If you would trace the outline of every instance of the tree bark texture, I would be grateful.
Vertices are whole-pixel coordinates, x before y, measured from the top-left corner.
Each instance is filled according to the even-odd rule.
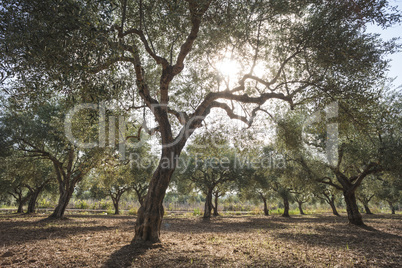
[[[114,198],[112,197],[113,204],[115,211],[114,215],[118,215],[120,214],[119,207],[119,200],[120,198],[118,197]]]
[[[267,204],[267,199],[261,196],[262,200],[264,204],[264,214],[265,216],[269,216],[269,212]]]
[[[52,214],[48,217],[51,218],[60,219],[64,217],[65,210],[70,200],[74,190],[75,186],[76,185],[70,185],[66,190],[65,183],[63,183],[59,185],[60,196],[59,197],[58,203]]]
[[[289,200],[287,195],[283,196],[284,207],[284,211],[282,215],[284,217],[290,217],[289,212]]]
[[[18,204],[17,213],[23,213],[23,210],[24,202],[20,201]]]
[[[303,212],[302,205],[303,203],[302,202],[298,202],[298,205],[299,211],[301,215],[305,215],[304,210]]]
[[[30,190],[30,200],[29,200],[27,213],[35,213],[36,205],[36,204],[38,197],[46,185],[50,180],[46,180],[46,181],[41,184],[42,185],[37,186],[34,188],[29,188]]]
[[[206,196],[204,212],[203,218],[205,218],[206,219],[211,217],[211,212],[213,208],[212,202],[212,198],[213,194],[212,193],[213,189],[208,189],[207,195]]]
[[[32,193],[28,204],[28,209],[27,211],[28,215],[30,213],[34,213],[36,208],[36,202],[39,195],[42,189],[35,189],[34,193],[33,191]]]
[[[348,219],[350,224],[359,225],[364,225],[361,214],[359,212],[356,200],[356,196],[354,191],[345,191],[343,192],[347,208]]]
[[[24,198],[22,195],[22,190],[20,196],[19,194],[17,200],[18,204],[17,213],[23,213],[23,207],[27,201],[30,197],[30,196],[29,192]]]
[[[329,200],[328,203],[331,207],[333,214],[337,216],[340,216],[336,208],[335,204],[335,200],[333,198]]]
[[[362,204],[364,205],[365,213],[368,214],[373,214],[368,206],[368,204]]]
[[[213,212],[213,216],[219,216],[218,209],[218,203],[219,193],[216,193],[214,196],[214,201]]]
[[[170,165],[172,166],[166,167],[162,166],[162,160],[156,169],[150,182],[148,192],[144,200],[143,204],[138,211],[133,242],[142,242],[146,241],[153,242],[160,242],[160,230],[162,219],[164,214],[163,201],[165,194],[175,167],[176,163],[173,164],[173,159],[170,159]],[[178,154],[172,154],[172,158],[180,156]]]

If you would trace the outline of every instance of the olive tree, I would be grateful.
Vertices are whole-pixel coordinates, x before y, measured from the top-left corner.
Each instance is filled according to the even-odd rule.
[[[159,233],[164,211],[162,203],[179,156],[190,136],[214,110],[219,109],[227,113],[228,118],[240,119],[247,127],[256,119],[261,110],[269,109],[268,103],[274,100],[283,101],[293,108],[301,103],[335,97],[349,99],[366,95],[365,86],[383,76],[386,64],[381,55],[393,47],[364,32],[365,23],[375,22],[385,27],[400,19],[398,13],[390,8],[386,1],[251,1],[247,2],[210,0],[164,1],[79,1],[7,0],[0,11],[1,47],[3,78],[15,75],[25,84],[44,79],[52,83],[57,91],[84,96],[89,100],[100,93],[113,94],[118,92],[124,100],[120,104],[129,109],[147,109],[155,122],[154,127],[143,121],[143,131],[159,135],[162,147],[160,161],[150,182],[148,193],[138,213],[134,241],[160,241]],[[226,77],[219,69],[219,62],[229,61],[238,62],[239,71]],[[20,91],[36,92],[36,87],[19,87]],[[240,106],[248,112],[242,113]],[[67,83],[60,87],[60,81]]]

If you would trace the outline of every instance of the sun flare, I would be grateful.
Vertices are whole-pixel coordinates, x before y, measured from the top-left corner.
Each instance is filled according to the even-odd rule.
[[[222,75],[227,78],[230,78],[231,80],[237,76],[241,69],[240,64],[237,62],[233,60],[229,59],[225,58],[227,59],[224,59],[217,64],[217,68],[218,70],[221,74]]]

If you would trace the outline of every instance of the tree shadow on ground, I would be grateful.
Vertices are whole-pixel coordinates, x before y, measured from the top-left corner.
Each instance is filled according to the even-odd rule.
[[[282,229],[287,228],[286,224],[280,222],[276,222],[272,221],[268,218],[262,218],[250,217],[246,218],[240,217],[216,217],[208,220],[201,218],[184,219],[170,218],[164,219],[162,222],[161,231],[174,232],[178,231],[184,233],[200,233],[219,232],[230,233],[239,232],[243,232],[255,229]],[[228,223],[228,219],[233,219],[234,221]]]
[[[163,248],[163,245],[160,243],[132,243],[127,245],[112,253],[108,260],[104,264],[102,267],[109,268],[126,267],[130,267],[134,263],[143,255],[150,249]]]
[[[298,217],[284,218],[279,216],[259,217],[237,218],[239,221],[230,221],[231,218],[221,217],[208,220],[200,219],[193,220],[185,219],[164,219],[161,230],[164,232],[199,233],[231,233],[257,231],[270,232],[275,238],[283,240],[290,240],[309,244],[313,246],[338,247],[344,247],[348,244],[371,243],[375,243],[379,241],[393,241],[400,240],[402,236],[374,228],[370,225],[373,219],[383,220],[388,218],[380,215],[376,216],[372,215],[367,220],[368,226],[357,226],[348,224],[348,220],[344,217],[340,218],[335,216],[320,216],[313,215],[306,217]],[[392,226],[393,232],[399,230],[398,226]],[[394,220],[398,220],[397,216]]]
[[[135,220],[136,218],[136,216],[118,215],[100,215],[98,214],[94,215],[90,214],[92,215],[67,215],[68,218],[88,218],[86,217],[101,219],[128,219]]]
[[[118,228],[122,228],[118,224],[117,226],[113,225],[109,226],[101,225],[95,220],[87,221],[77,221],[73,218],[55,219],[44,218],[36,221],[24,220],[25,219],[7,221],[7,219],[0,221],[0,239],[3,245],[17,245],[24,244],[30,241],[34,241],[59,238],[65,238],[72,235],[91,233],[102,232]]]

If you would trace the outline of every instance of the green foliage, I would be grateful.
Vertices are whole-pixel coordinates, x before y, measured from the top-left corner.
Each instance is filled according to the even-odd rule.
[[[112,201],[108,200],[101,199],[103,200],[100,200],[99,204],[99,208],[105,210],[111,210],[113,208],[113,204]]]
[[[89,205],[85,200],[81,200],[76,203],[76,208],[81,209],[88,209],[89,207]]]
[[[133,215],[133,216],[137,215],[138,209],[136,208],[130,208],[128,212],[129,215]]]
[[[49,199],[45,198],[42,198],[38,203],[38,207],[41,208],[51,208],[53,204],[52,203]]]
[[[191,215],[196,216],[201,216],[202,215],[202,211],[198,208],[194,208],[193,214]]]

